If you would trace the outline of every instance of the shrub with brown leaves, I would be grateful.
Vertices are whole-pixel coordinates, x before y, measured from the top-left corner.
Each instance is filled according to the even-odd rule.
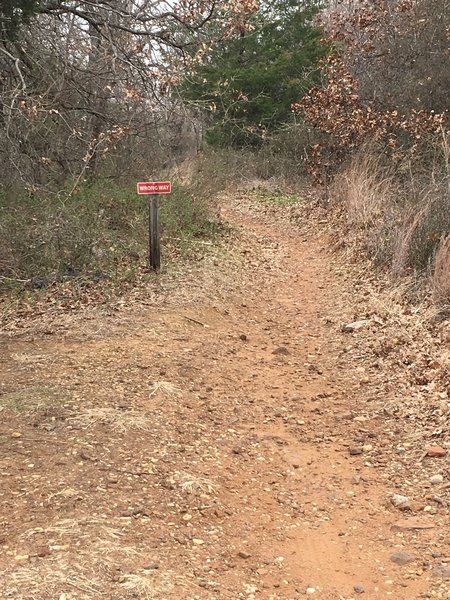
[[[334,45],[335,53],[323,61],[322,68],[325,86],[312,89],[293,109],[301,113],[307,121],[329,136],[328,140],[316,145],[308,162],[308,170],[317,182],[324,183],[348,155],[370,140],[379,144],[385,153],[397,162],[408,156],[420,153],[441,130],[448,128],[448,72],[448,33],[444,21],[449,9],[441,0],[428,7],[431,0],[409,1],[366,0],[352,3],[340,2],[322,14],[322,22],[328,43]],[[429,55],[428,61],[422,58]]]

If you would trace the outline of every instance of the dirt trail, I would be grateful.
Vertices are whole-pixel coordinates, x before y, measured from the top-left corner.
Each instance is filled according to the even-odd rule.
[[[45,335],[8,337],[0,364],[3,405],[0,442],[2,485],[0,492],[1,597],[35,599],[271,599],[291,600],[305,596],[334,600],[354,598],[408,600],[429,597],[434,587],[426,561],[438,548],[446,557],[445,539],[448,533],[429,515],[420,516],[421,530],[393,530],[392,525],[405,517],[387,503],[390,486],[380,445],[390,443],[381,414],[367,414],[371,391],[367,373],[349,349],[354,336],[340,332],[340,323],[353,317],[349,302],[353,293],[330,252],[325,234],[302,232],[283,221],[270,221],[246,206],[227,206],[223,216],[242,233],[238,251],[245,264],[241,271],[238,256],[228,257],[237,290],[224,293],[219,286],[205,287],[194,300],[177,300],[179,290],[161,292],[159,299],[123,308],[119,314],[76,323],[75,329]],[[410,563],[400,566],[389,558],[396,551],[408,551]],[[435,597],[450,598],[441,585]]]

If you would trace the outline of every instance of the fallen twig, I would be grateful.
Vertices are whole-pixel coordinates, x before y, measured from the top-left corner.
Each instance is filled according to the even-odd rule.
[[[208,325],[193,318],[183,315],[183,319],[184,318],[187,320],[197,324],[206,328],[209,328],[209,325]]]

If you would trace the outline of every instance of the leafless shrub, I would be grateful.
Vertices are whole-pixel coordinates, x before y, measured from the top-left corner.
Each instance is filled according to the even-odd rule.
[[[415,2],[408,0],[351,0],[332,3],[323,14],[322,25],[335,51],[323,60],[322,69],[325,85],[310,90],[295,107],[307,121],[328,137],[314,145],[306,168],[317,182],[324,184],[348,156],[370,140],[381,144],[385,153],[391,156],[394,164],[409,156],[413,157],[424,150],[431,139],[436,138],[442,125],[448,129],[448,93],[449,69],[442,57],[447,55],[449,5],[446,0],[422,0]]]
[[[328,32],[346,44],[345,61],[352,73],[359,80],[361,95],[364,101],[374,100],[378,107],[408,112],[410,109],[443,111],[448,108],[449,69],[443,57],[448,50],[448,28],[449,6],[447,0],[331,0],[323,14],[323,25]]]
[[[216,39],[245,29],[247,15],[257,9],[255,0],[231,0],[223,2],[190,0],[170,7],[165,0],[130,0],[123,2],[81,0],[77,3],[35,2],[34,14],[22,22],[11,37],[0,22],[0,157],[4,187],[12,187],[17,183],[30,189],[59,189],[69,178],[73,190],[85,179],[90,180],[103,175],[117,178],[139,169],[141,176],[148,177],[155,168],[168,168],[173,161],[197,149],[202,122],[195,113],[187,109],[169,93],[185,70],[202,59],[202,48]]]

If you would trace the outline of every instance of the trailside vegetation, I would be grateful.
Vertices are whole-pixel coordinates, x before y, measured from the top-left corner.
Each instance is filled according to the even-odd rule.
[[[246,28],[237,35],[221,40],[206,53],[203,61],[194,67],[178,89],[183,99],[208,113],[209,125],[206,134],[206,142],[216,146],[251,147],[260,146],[266,137],[283,126],[294,122],[292,105],[315,84],[319,81],[318,60],[327,53],[328,47],[321,43],[321,31],[314,24],[314,18],[321,6],[319,2],[300,0],[273,0],[261,3],[259,10],[250,16]]]

